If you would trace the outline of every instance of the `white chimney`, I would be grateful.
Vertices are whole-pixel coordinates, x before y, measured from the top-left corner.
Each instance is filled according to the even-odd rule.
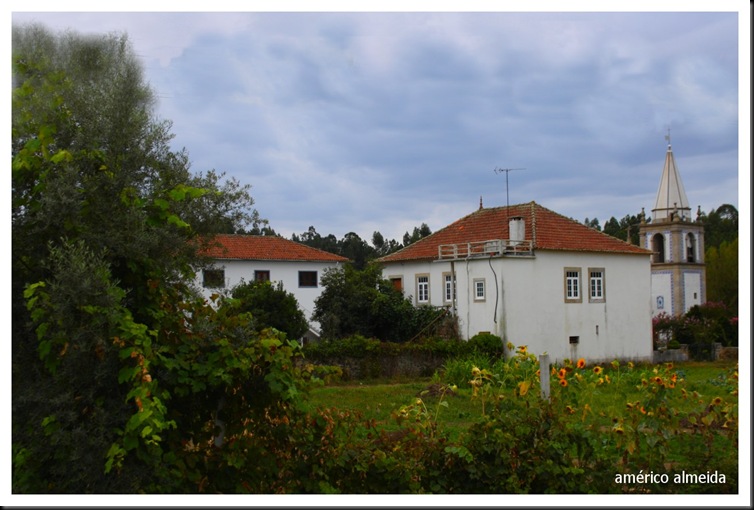
[[[510,245],[515,246],[519,245],[525,238],[525,225],[523,217],[513,217],[509,219],[509,235]]]

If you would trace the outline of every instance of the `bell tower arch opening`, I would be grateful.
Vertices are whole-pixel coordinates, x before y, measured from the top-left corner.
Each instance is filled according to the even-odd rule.
[[[664,235],[660,233],[656,233],[652,238],[651,248],[653,252],[653,263],[665,263],[665,240]]]

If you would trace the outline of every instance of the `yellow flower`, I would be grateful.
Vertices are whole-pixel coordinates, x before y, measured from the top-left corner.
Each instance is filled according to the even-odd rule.
[[[569,414],[574,414],[576,410],[569,405],[567,405],[565,409]]]
[[[523,345],[518,347],[518,351],[523,354],[526,354],[527,350],[527,345]]]
[[[472,375],[474,376],[478,376],[481,374],[481,370],[477,367],[475,365],[472,369]]]
[[[661,377],[657,376],[652,380],[657,384],[659,385],[663,385],[663,381]]]
[[[605,382],[609,384],[610,382],[610,380],[609,375],[605,374],[604,379],[605,377]]]
[[[509,341],[506,345],[507,349],[510,351],[514,350],[515,346],[510,342]]]
[[[600,385],[604,383],[604,379],[601,377],[600,377],[597,382],[598,385]]]
[[[585,368],[586,364],[585,360],[582,358],[580,358],[577,362],[577,368],[581,369]]]
[[[716,397],[712,400],[711,405],[718,405],[722,403],[723,402],[722,398],[718,397]]]
[[[562,380],[563,379],[566,377],[567,373],[566,369],[565,368],[561,368],[558,372],[558,378]]]
[[[566,387],[568,384],[568,383],[565,379],[561,379],[560,378],[559,383],[562,387]]]
[[[602,367],[600,366],[596,366],[593,368],[593,372],[597,375],[600,375],[603,371]]]
[[[630,361],[627,363],[627,367],[630,369],[633,369],[634,367],[634,363]]]

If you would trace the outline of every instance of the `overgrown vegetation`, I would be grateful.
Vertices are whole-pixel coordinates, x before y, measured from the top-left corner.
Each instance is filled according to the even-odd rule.
[[[672,316],[664,312],[653,317],[653,334],[656,348],[676,348],[683,344],[689,346],[691,354],[702,359],[711,359],[713,344],[718,343],[725,347],[732,346],[738,346],[738,318],[731,309],[721,302],[709,302],[692,307],[687,313],[682,315]]]

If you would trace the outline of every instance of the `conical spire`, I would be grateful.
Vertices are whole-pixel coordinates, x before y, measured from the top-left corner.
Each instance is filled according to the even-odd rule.
[[[689,203],[675,162],[671,146],[668,142],[667,151],[662,175],[657,194],[656,202],[655,206],[652,210],[653,214],[653,221],[669,221],[677,217],[679,220],[690,221],[691,219]],[[669,136],[667,138],[669,142]]]

